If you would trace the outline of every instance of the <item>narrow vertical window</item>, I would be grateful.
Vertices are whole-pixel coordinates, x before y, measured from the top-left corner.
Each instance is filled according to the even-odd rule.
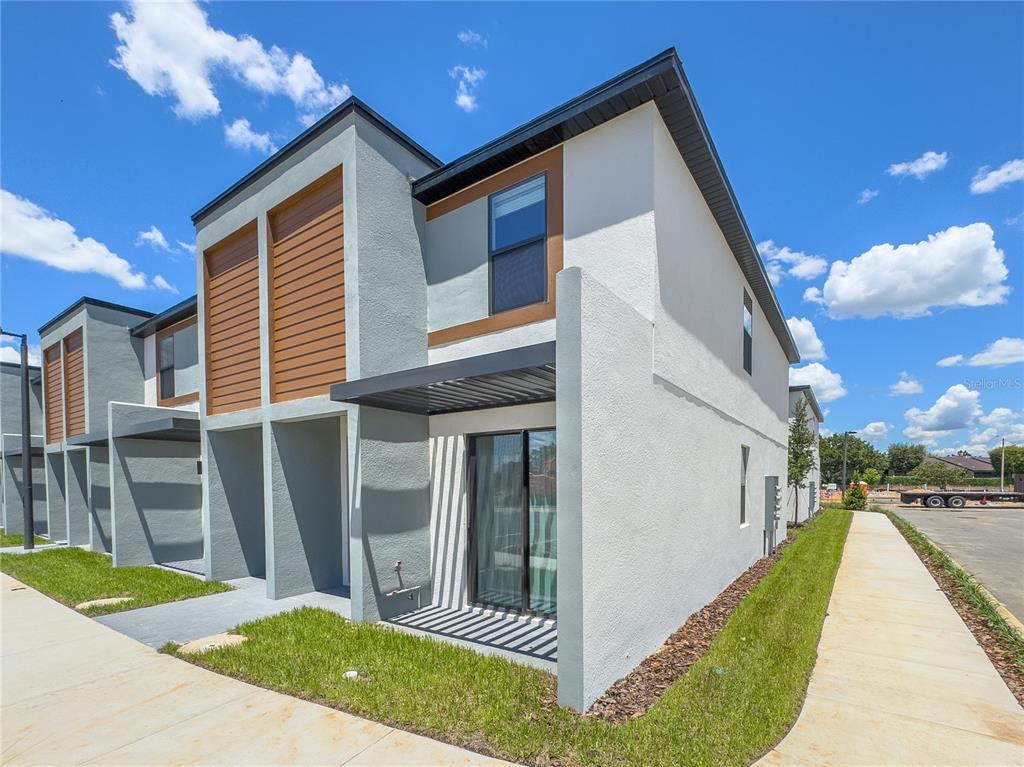
[[[748,293],[744,289],[743,298],[743,367],[748,374],[752,374],[752,301]]]
[[[490,270],[490,311],[494,314],[545,301],[547,297],[546,214],[546,174],[541,174],[495,194],[490,197],[489,244]]]
[[[175,397],[174,354],[174,335],[169,335],[160,339],[158,343],[159,373],[159,399],[165,399]]]
[[[741,448],[741,463],[740,486],[740,524],[743,525],[747,523],[747,513],[746,509],[747,493],[747,470],[749,458],[749,453],[750,447],[743,445]]]

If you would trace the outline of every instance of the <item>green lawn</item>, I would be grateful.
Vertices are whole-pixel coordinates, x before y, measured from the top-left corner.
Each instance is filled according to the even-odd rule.
[[[0,528],[0,548],[16,546],[22,546],[24,542],[24,536],[21,534],[7,534],[4,528]],[[52,542],[37,535],[33,537],[36,545],[48,544]]]
[[[611,724],[543,705],[554,696],[555,678],[545,672],[375,625],[353,624],[324,609],[306,608],[239,626],[250,641],[190,657],[191,662],[264,686],[490,754],[532,764],[601,765],[746,765],[775,745],[787,731],[801,707],[835,575],[851,519],[850,512],[829,509],[800,531],[770,573],[741,604],[704,658],[698,661],[645,716],[625,724]],[[343,674],[352,668],[365,676],[357,681],[346,680]]]
[[[111,597],[132,597],[131,601],[88,608],[82,612],[89,615],[98,615],[231,590],[230,586],[217,582],[206,582],[186,575],[148,566],[113,568],[109,556],[76,548],[60,548],[28,554],[0,554],[0,570],[71,608],[82,602]]]

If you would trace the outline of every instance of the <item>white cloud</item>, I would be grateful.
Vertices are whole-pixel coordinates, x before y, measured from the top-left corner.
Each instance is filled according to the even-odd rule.
[[[948,162],[948,156],[946,152],[939,153],[932,151],[928,151],[915,160],[891,164],[886,172],[891,176],[906,176],[911,175],[919,180],[923,180],[930,174],[944,168]]]
[[[877,245],[848,262],[841,260],[834,261],[823,288],[811,288],[804,292],[804,300],[825,305],[833,318],[893,316],[901,319],[928,315],[933,307],[976,307],[1003,303],[1011,288],[1003,283],[1008,274],[1003,252],[995,245],[993,229],[986,223],[975,223],[964,227],[954,226],[930,236],[925,241],[895,245],[887,243]]]
[[[982,194],[994,191],[1005,185],[1024,180],[1024,159],[1015,159],[1006,162],[997,169],[991,170],[986,166],[979,168],[970,185],[971,194]]]
[[[928,409],[911,408],[905,412],[907,424],[903,434],[910,439],[922,439],[948,436],[954,431],[968,427],[982,414],[979,392],[970,390],[962,384],[954,384]]]
[[[269,134],[257,132],[253,130],[249,121],[244,118],[240,118],[224,126],[225,138],[230,146],[245,150],[255,150],[263,154],[270,154],[276,151],[276,147],[271,140]]]
[[[112,252],[102,243],[90,237],[80,238],[72,225],[32,202],[5,190],[0,190],[0,252],[38,262],[65,271],[77,273],[93,273],[115,280],[122,288],[139,289],[147,286],[147,275],[136,270],[131,263]]]
[[[1023,212],[1010,217],[1007,217],[1004,222],[1006,226],[1016,226],[1024,221],[1024,212]]]
[[[918,394],[923,392],[923,388],[919,381],[910,377],[906,371],[900,373],[899,380],[889,386],[891,396],[898,396]]]
[[[959,437],[954,444],[936,449],[932,452],[942,455],[955,454],[963,449],[974,455],[986,455],[988,451],[1000,445],[1002,439],[1006,439],[1007,444],[1024,444],[1024,411],[1016,412],[1009,408],[997,407],[985,415],[979,417],[975,426],[966,436]]]
[[[820,437],[825,438],[832,436],[834,432],[830,428],[822,426],[819,430]]]
[[[829,402],[839,399],[847,394],[840,374],[833,372],[818,362],[814,362],[801,367],[789,369],[789,385],[810,385],[814,391],[816,397],[819,402]]]
[[[1002,367],[1014,364],[1024,363],[1024,338],[1002,337],[990,344],[983,350],[969,357],[959,354],[944,358],[937,362],[938,366],[946,367],[965,365],[973,367]]]
[[[787,318],[787,324],[796,344],[802,359],[808,361],[828,359],[822,342],[817,334],[811,319],[794,317]]]
[[[778,247],[773,240],[767,240],[757,244],[758,252],[766,261],[766,268],[772,284],[778,284],[784,273],[803,280],[813,279],[822,275],[828,267],[828,263],[826,259],[820,256],[807,254],[801,251],[795,251],[787,246]]]
[[[173,250],[166,238],[160,229],[152,224],[149,230],[139,232],[136,241],[136,245],[148,245],[155,249],[167,252],[172,252]]]
[[[476,91],[479,84],[486,76],[486,71],[479,68],[457,65],[449,71],[449,75],[458,82],[454,103],[465,112],[474,112],[478,106]]]
[[[878,443],[887,440],[888,436],[888,432],[892,425],[882,421],[878,421],[869,423],[856,431],[858,436],[868,441]]]
[[[189,243],[182,241],[178,240],[177,244],[181,249],[194,256],[196,251],[196,247],[194,243]]]
[[[863,205],[869,202],[879,195],[879,191],[868,188],[865,188],[860,194],[857,203]]]
[[[180,116],[195,119],[220,114],[220,103],[214,89],[214,75],[224,72],[259,94],[285,96],[292,101],[304,121],[309,121],[348,98],[352,94],[347,85],[326,82],[307,57],[300,53],[292,55],[277,46],[266,49],[261,42],[250,36],[238,37],[210,26],[207,15],[196,2],[152,3],[132,0],[126,14],[114,13],[109,19],[119,42],[112,64],[124,72],[150,95],[169,96],[175,99],[174,111]]]
[[[486,37],[470,29],[457,33],[457,39],[463,44],[475,49],[481,47],[485,48],[489,45]]]
[[[167,291],[177,295],[179,292],[177,288],[172,285],[161,275],[158,274],[153,277],[152,283],[155,288]]]
[[[8,335],[0,335],[0,361],[10,363],[21,365],[21,355],[20,338],[16,338]],[[40,346],[29,344],[28,349],[28,362],[30,366],[40,366],[41,354]]]

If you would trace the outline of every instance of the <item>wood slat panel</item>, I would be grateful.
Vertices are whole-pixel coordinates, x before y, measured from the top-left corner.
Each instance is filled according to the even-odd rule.
[[[44,373],[45,437],[47,443],[59,442],[63,437],[63,378],[60,342],[57,342],[44,351]]]
[[[65,428],[67,437],[77,436],[86,433],[84,354],[82,330],[78,329],[63,339],[64,396],[65,412]]]
[[[207,399],[207,413],[227,412],[258,406],[260,401],[259,296],[258,271],[258,236],[255,221],[205,251],[205,303]]]
[[[345,380],[345,320],[343,179],[341,168],[329,173],[270,212],[268,222],[271,329],[271,400],[276,401],[327,394],[331,384]]]

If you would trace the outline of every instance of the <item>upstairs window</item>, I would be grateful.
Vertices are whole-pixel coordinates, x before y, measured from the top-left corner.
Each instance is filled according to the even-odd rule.
[[[744,289],[743,298],[743,368],[748,374],[752,374],[752,301],[748,293]]]
[[[160,332],[157,336],[157,372],[158,404],[163,405],[175,405],[197,400],[199,384],[198,371],[198,341],[196,319],[191,319]]]
[[[741,445],[741,463],[740,486],[740,524],[744,526],[747,522],[747,511],[746,507],[747,495],[747,472],[750,450],[749,446]]]
[[[546,206],[546,174],[541,174],[490,196],[489,205],[490,314],[496,314],[532,304],[544,302],[547,297],[547,267],[546,244],[547,225]]]

